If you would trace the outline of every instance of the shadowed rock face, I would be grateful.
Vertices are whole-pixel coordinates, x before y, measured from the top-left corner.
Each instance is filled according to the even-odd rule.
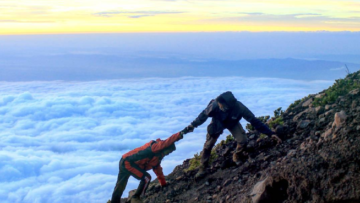
[[[278,202],[291,203],[297,202],[320,203],[360,203],[360,109],[357,105],[360,101],[360,90],[355,90],[337,99],[334,103],[319,108],[312,105],[313,99],[324,96],[323,92],[316,95],[311,95],[296,106],[288,110],[282,115],[284,126],[273,126],[283,139],[283,143],[279,145],[273,140],[269,138],[261,138],[257,132],[248,132],[250,149],[242,164],[238,166],[231,161],[232,153],[236,147],[236,142],[234,141],[216,147],[217,157],[208,169],[209,174],[201,180],[193,180],[197,170],[184,172],[190,165],[189,160],[185,160],[182,165],[177,166],[172,173],[165,178],[172,183],[167,188],[161,188],[156,179],[151,183],[144,201],[149,203],[158,202],[190,202],[249,203],[254,202],[258,203],[269,202],[274,203]]]

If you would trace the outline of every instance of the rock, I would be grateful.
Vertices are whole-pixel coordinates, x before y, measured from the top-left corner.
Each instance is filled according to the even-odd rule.
[[[314,97],[317,98],[321,98],[326,95],[324,94],[326,93],[320,93],[322,94],[318,94]]]
[[[313,99],[311,98],[309,99],[302,104],[303,107],[309,107],[310,105],[311,103],[312,105]]]
[[[216,199],[217,197],[217,195],[215,193],[212,197],[212,199]]]
[[[130,191],[129,190],[128,196],[129,201],[135,193],[137,189],[135,189]]]
[[[325,118],[321,118],[321,120],[320,118],[318,122],[319,126],[324,126],[326,123],[326,119]]]
[[[279,137],[283,139],[284,138],[286,134],[284,126],[280,125],[278,125],[275,130],[275,132]]]
[[[357,126],[356,130],[359,131],[360,131],[360,125],[358,126]]]
[[[320,136],[322,137],[326,140],[332,139],[333,128],[331,128],[327,130],[326,129],[325,133],[324,133]]]
[[[358,106],[358,101],[356,100],[354,100],[351,105],[351,108],[354,109]]]
[[[287,157],[291,157],[295,155],[296,154],[296,150],[290,150],[287,155]]]
[[[325,111],[324,107],[320,106],[318,107],[316,107],[315,110],[316,114],[319,115],[325,112]]]
[[[295,116],[294,115],[293,121],[296,122],[300,119],[299,118],[306,112],[302,112],[300,113]]]
[[[253,203],[259,203],[263,198],[264,194],[266,191],[266,187],[268,180],[268,178],[265,178],[265,179],[257,183],[256,184],[253,188],[250,194],[250,196],[252,200]]]
[[[326,112],[325,112],[324,116],[325,114],[325,118],[326,117],[333,113],[335,111],[332,109],[330,110]]]
[[[351,95],[356,95],[360,93],[360,89],[355,89],[351,91],[348,93]]]
[[[356,108],[356,112],[357,110],[359,113],[360,109],[360,106]]]
[[[299,122],[297,126],[298,129],[304,129],[308,127],[311,122],[310,120],[303,120]]]
[[[331,109],[331,105],[325,105],[325,111],[327,111]]]
[[[225,187],[231,184],[232,180],[233,179],[230,179],[226,180],[222,186],[223,187]]]
[[[249,139],[255,139],[255,134],[253,134],[249,136]]]
[[[342,111],[335,113],[335,118],[333,119],[335,119],[333,123],[332,127],[339,128],[346,122],[347,116],[345,112],[345,111],[342,110]]]

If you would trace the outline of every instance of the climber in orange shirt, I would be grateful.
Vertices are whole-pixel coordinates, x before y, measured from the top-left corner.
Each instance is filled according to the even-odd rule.
[[[131,200],[131,203],[135,203],[142,202],[140,197],[144,195],[149,184],[151,180],[151,175],[145,171],[152,169],[157,176],[161,186],[165,186],[167,184],[162,170],[161,164],[161,160],[167,155],[176,150],[175,142],[183,138],[183,134],[184,136],[188,131],[186,127],[184,130],[175,134],[171,136],[165,140],[158,139],[155,141],[153,140],[140,147],[130,151],[123,155],[120,161],[119,166],[119,172],[117,182],[112,195],[111,203],[120,203],[121,197],[124,190],[127,184],[129,177],[132,176],[141,181],[136,191]]]

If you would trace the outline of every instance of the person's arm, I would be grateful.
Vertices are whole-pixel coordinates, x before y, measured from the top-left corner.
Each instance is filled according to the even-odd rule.
[[[183,133],[181,132],[177,132],[179,133],[174,134],[165,140],[163,140],[157,139],[156,142],[151,147],[152,152],[157,153],[173,144],[175,142],[183,138]]]
[[[153,170],[156,175],[161,186],[165,186],[166,184],[165,176],[164,176],[162,168],[160,164],[159,165],[153,168]]]
[[[204,123],[208,118],[214,110],[216,107],[216,101],[214,100],[212,100],[207,107],[208,108],[205,108],[191,124],[192,127],[195,128],[196,128]]]
[[[257,130],[261,133],[268,135],[268,136],[277,140],[277,142],[281,143],[281,139],[263,123],[258,119],[255,116],[247,107],[240,102],[239,103],[240,107],[243,118],[247,121]]]

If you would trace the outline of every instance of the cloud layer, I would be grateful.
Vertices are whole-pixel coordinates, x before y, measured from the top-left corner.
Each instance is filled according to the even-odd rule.
[[[135,80],[121,80],[90,82],[32,82],[14,83],[0,82],[0,89],[2,93],[0,99],[0,198],[2,202],[102,202],[106,202],[111,196],[118,172],[118,162],[122,154],[153,139],[160,138],[164,139],[188,125],[200,112],[212,98],[225,91],[232,90],[236,97],[251,109],[257,116],[272,114],[273,110],[281,106],[285,108],[294,101],[310,93],[316,93],[331,85],[332,81],[302,81],[279,79],[229,77],[222,78],[184,78],[162,79],[158,78]],[[165,158],[162,165],[166,174],[170,173],[176,165],[201,150],[205,139],[206,126],[205,124],[177,143],[177,151]],[[137,187],[138,181],[131,178],[123,196],[127,196],[128,191]],[[227,131],[221,138],[228,135]]]

